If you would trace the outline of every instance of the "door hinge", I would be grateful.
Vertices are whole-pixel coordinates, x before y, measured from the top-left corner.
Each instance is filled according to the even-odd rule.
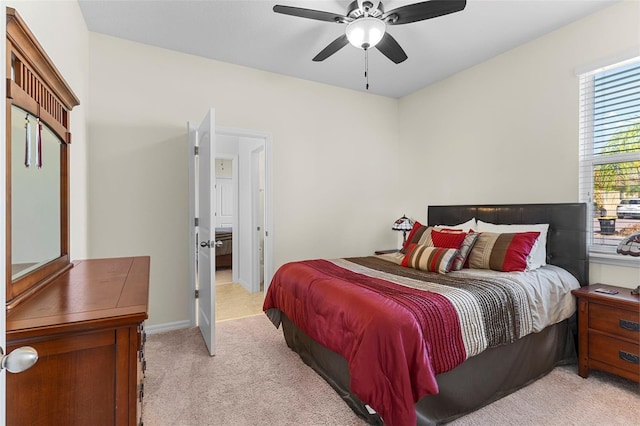
[[[195,298],[198,299],[199,297],[199,290],[195,290]]]
[[[194,155],[197,155],[195,156],[199,155],[199,148],[198,146],[194,146]]]
[[[199,226],[199,218],[194,218],[194,226]]]

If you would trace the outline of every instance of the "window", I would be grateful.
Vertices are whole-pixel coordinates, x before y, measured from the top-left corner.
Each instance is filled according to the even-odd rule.
[[[580,75],[580,175],[579,179],[580,201],[588,204],[590,230],[589,231],[590,251],[615,254],[618,246],[622,240],[635,233],[640,233],[640,56],[630,60]]]

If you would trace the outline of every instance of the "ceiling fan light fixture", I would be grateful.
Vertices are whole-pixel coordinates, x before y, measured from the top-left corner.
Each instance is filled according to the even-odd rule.
[[[370,17],[364,17],[355,20],[348,24],[345,31],[348,41],[354,46],[361,49],[366,50],[377,45],[385,34],[386,29],[386,25],[381,19]]]

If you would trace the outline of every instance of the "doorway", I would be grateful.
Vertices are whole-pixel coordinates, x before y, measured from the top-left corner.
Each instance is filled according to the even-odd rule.
[[[215,321],[221,321],[253,315],[261,313],[264,296],[262,291],[263,287],[260,281],[262,262],[263,233],[252,231],[263,229],[264,207],[254,195],[264,190],[264,157],[257,161],[253,152],[249,163],[243,148],[258,146],[257,150],[264,152],[264,144],[262,140],[249,141],[234,137],[217,135],[217,151],[215,161],[216,201],[216,240],[220,246],[216,248],[215,282],[216,286],[216,299]],[[253,239],[248,238],[246,234],[253,234]],[[256,229],[255,223],[259,224]]]
[[[215,317],[217,321],[262,313],[262,304],[264,297],[265,283],[272,276],[272,237],[269,233],[271,222],[271,138],[269,134],[249,130],[215,127],[215,167],[210,167],[215,170],[216,180],[215,188],[216,205],[215,220],[217,231],[229,233],[231,241],[231,259],[224,259],[216,255],[220,267],[216,266],[216,273],[211,283],[215,289]],[[196,272],[193,278],[192,286],[194,290],[199,288]],[[197,298],[191,309],[193,313],[197,312]],[[192,314],[192,323],[197,326],[197,316]],[[216,241],[222,240],[216,236]]]

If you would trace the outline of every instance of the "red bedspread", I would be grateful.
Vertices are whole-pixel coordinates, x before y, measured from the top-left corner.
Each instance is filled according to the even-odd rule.
[[[265,299],[264,310],[275,308],[281,311],[306,334],[326,347],[340,354],[347,360],[351,377],[351,391],[378,412],[387,425],[416,425],[414,404],[424,395],[439,393],[435,375],[453,368],[465,360],[466,356],[457,313],[450,301],[440,294],[414,289],[379,279],[366,276],[341,268],[329,261],[315,260],[285,264],[276,272]]]

